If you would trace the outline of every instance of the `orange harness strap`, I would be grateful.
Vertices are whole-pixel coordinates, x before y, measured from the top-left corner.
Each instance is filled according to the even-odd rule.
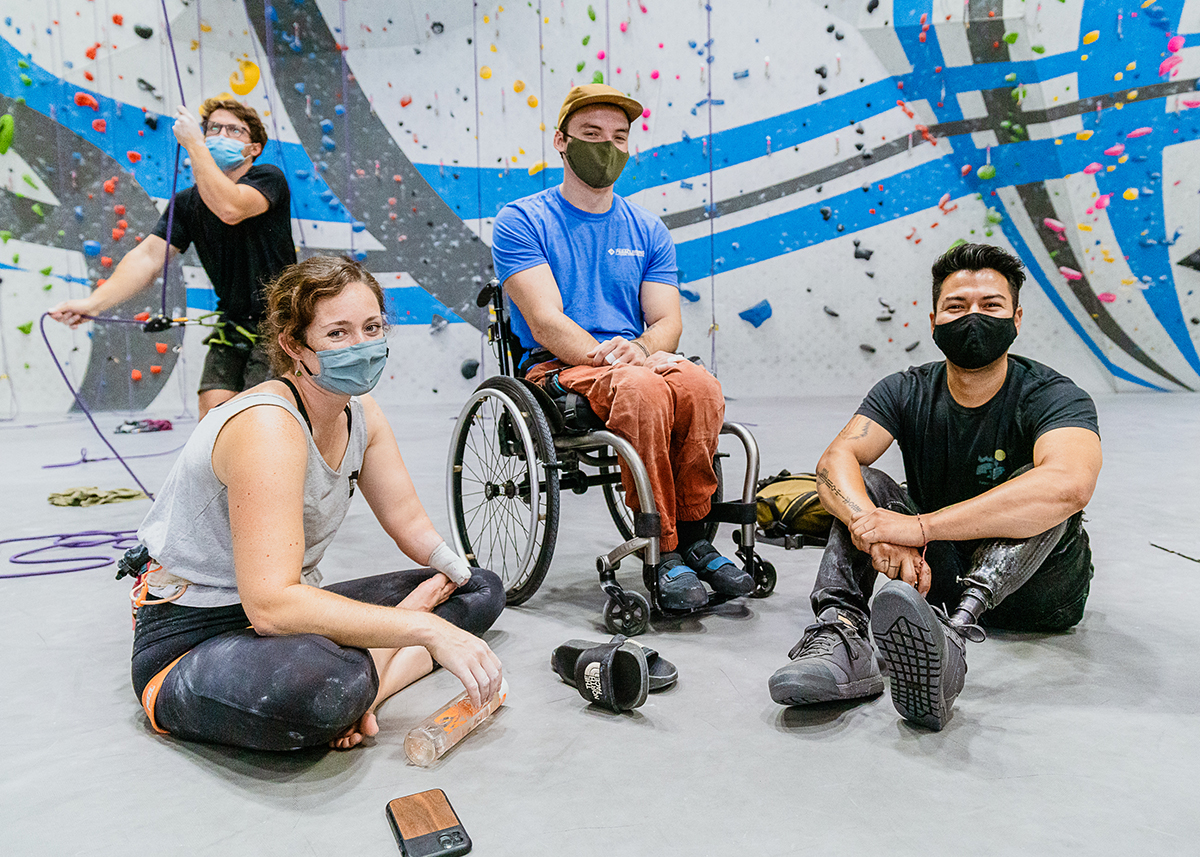
[[[154,712],[157,696],[165,679],[169,673],[188,652],[183,653],[154,676],[144,688],[141,698],[141,702],[152,727],[157,733],[165,735],[170,733],[159,727],[156,721]]]

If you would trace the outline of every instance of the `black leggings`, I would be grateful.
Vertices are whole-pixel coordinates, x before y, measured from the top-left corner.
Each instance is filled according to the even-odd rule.
[[[214,608],[200,608],[150,602],[138,610],[132,658],[133,687],[139,698],[150,679],[178,657],[183,656],[163,681],[153,712],[159,727],[180,738],[265,750],[289,750],[326,744],[358,720],[371,705],[378,691],[378,675],[367,650],[341,646],[316,633],[261,637],[253,631],[241,604]],[[462,629],[479,636],[493,624],[505,605],[504,585],[493,572],[474,568],[471,579],[432,612]],[[328,590],[364,603],[394,606],[435,572],[427,568],[388,573],[329,585]]]

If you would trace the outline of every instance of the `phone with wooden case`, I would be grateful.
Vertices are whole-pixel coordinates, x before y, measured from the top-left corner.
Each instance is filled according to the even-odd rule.
[[[394,799],[387,804],[386,813],[401,851],[407,857],[432,857],[437,854],[446,857],[466,854],[471,850],[472,844],[443,791],[439,788]]]

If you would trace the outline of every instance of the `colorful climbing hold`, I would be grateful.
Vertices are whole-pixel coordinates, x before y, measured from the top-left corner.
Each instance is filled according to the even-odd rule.
[[[1138,188],[1130,187],[1124,191],[1123,198],[1130,201],[1137,199],[1139,195]]]
[[[479,76],[483,79],[490,79],[492,75],[492,71],[490,67],[486,66],[482,66],[479,71]]]
[[[74,102],[77,106],[84,107],[89,107],[95,111],[99,112],[99,104],[96,98],[90,94],[82,91],[75,92]]]
[[[1084,277],[1080,272],[1071,268],[1064,266],[1060,266],[1059,269],[1060,273],[1068,280],[1075,281],[1080,280]]]
[[[1149,127],[1139,127],[1126,134],[1126,139],[1131,139],[1147,135],[1152,133],[1153,129]]]
[[[238,95],[247,95],[257,86],[261,75],[259,67],[254,63],[248,60],[240,60],[238,69],[229,76],[229,84],[234,93]]]
[[[1168,40],[1168,51],[1174,53],[1180,50],[1184,45],[1185,41],[1185,37],[1181,35],[1177,35]]]
[[[1057,233],[1061,233],[1065,230],[1065,226],[1059,221],[1055,219],[1046,217],[1043,221],[1044,225],[1048,228]]]
[[[33,325],[33,320],[17,326],[17,329],[22,333],[28,335],[31,333]]]
[[[98,118],[93,120],[91,124],[93,129],[98,133],[106,133],[106,120],[102,118]]]
[[[739,313],[739,317],[750,323],[756,328],[760,327],[772,314],[772,308],[768,300],[764,299],[751,307]]]
[[[1115,156],[1120,156],[1125,150],[1124,144],[1118,143],[1104,150],[1104,155]]]
[[[1115,294],[1108,292],[1104,292],[1097,294],[1096,298],[1102,302],[1109,303],[1115,302],[1117,298]]]
[[[128,160],[132,163],[137,163],[141,160],[142,156],[141,154],[135,151],[130,150],[126,152]]]
[[[1092,175],[1103,170],[1103,165],[1094,162],[1087,165],[1083,170],[1084,174]]]
[[[536,95],[531,94],[527,99],[527,103],[529,107],[534,108],[538,107],[539,101]]]
[[[165,354],[168,349],[168,344],[160,342],[155,344],[156,350],[159,354]]]
[[[1082,39],[1082,44],[1087,45],[1094,43],[1099,39],[1101,33],[1097,30],[1093,30],[1084,35]]]
[[[1183,62],[1183,58],[1177,55],[1173,55],[1166,58],[1161,62],[1158,71],[1160,77],[1167,75],[1174,68]]]
[[[0,155],[6,154],[10,147],[13,141],[15,129],[15,121],[12,115],[7,113],[0,116]]]
[[[141,381],[143,376],[140,370],[135,369],[131,371],[130,376],[132,381],[137,382]]]
[[[513,87],[513,91],[517,93],[522,92],[525,88],[526,84],[521,80],[515,80]]]
[[[989,180],[995,177],[996,173],[996,169],[994,165],[990,164],[984,164],[977,171],[978,178],[985,180]]]
[[[965,177],[971,172],[972,168],[970,164],[964,164],[960,170],[961,176]]]

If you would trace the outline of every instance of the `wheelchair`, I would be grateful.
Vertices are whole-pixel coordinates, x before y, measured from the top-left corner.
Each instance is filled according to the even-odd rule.
[[[602,617],[609,632],[633,636],[645,632],[653,615],[676,617],[706,610],[729,599],[711,592],[707,604],[690,611],[662,608],[655,569],[659,562],[660,521],[645,466],[629,442],[607,430],[582,397],[560,388],[552,392],[524,380],[518,368],[524,355],[510,329],[502,286],[494,278],[478,295],[477,306],[491,308],[487,336],[497,355],[501,374],[483,380],[465,404],[454,427],[446,474],[452,533],[457,549],[474,565],[491,569],[504,580],[508,605],[520,605],[535,594],[548,572],[558,535],[561,493],[566,489],[578,495],[598,486],[623,543],[595,559],[601,588],[607,597]],[[750,597],[766,597],[774,590],[777,578],[774,566],[755,554],[756,492],[760,457],[754,437],[744,426],[726,421],[720,433],[735,436],[746,452],[745,478],[740,502],[724,502],[720,452],[714,462],[718,483],[711,512],[704,520],[710,542],[722,522],[736,525],[736,556],[756,583]],[[615,575],[623,560],[635,554],[641,557],[644,584],[650,598],[621,586]],[[625,503],[620,468],[625,463],[637,492],[639,512],[634,515]]]

